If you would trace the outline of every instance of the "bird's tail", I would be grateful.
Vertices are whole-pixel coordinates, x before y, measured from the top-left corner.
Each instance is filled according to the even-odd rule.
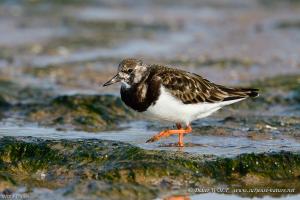
[[[219,88],[221,89],[228,94],[228,97],[224,98],[224,101],[239,99],[250,97],[254,98],[255,97],[259,96],[258,89],[250,88],[230,88],[222,87],[224,88]]]

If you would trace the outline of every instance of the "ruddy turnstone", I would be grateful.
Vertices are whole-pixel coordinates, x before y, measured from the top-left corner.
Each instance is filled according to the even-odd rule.
[[[144,64],[141,60],[135,59],[125,59],[119,64],[117,74],[102,86],[107,86],[119,82],[123,83],[120,90],[121,98],[126,105],[139,112],[151,113],[154,117],[176,123],[177,130],[167,130],[163,131],[149,139],[147,142],[153,142],[158,140],[162,137],[167,137],[173,134],[179,134],[178,146],[184,146],[183,139],[183,135],[191,132],[192,130],[190,123],[194,120],[203,118],[210,115],[224,106],[235,103],[250,97],[254,97],[258,96],[258,89],[248,88],[235,88],[227,87],[213,83],[196,74],[177,69],[155,64],[151,65]],[[187,125],[184,129],[181,124]]]

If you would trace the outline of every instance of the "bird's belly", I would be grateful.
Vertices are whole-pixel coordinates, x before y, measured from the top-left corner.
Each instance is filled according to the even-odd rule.
[[[161,88],[161,94],[155,104],[150,106],[147,110],[146,112],[154,117],[165,120],[175,122],[189,123],[194,120],[197,119],[201,118],[206,117],[211,114],[217,110],[221,108],[221,105],[213,103],[206,103],[188,104],[184,104],[179,100],[174,97],[170,94],[163,88]]]

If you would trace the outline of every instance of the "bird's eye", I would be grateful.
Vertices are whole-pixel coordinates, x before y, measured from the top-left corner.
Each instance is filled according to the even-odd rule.
[[[128,69],[128,71],[126,72],[130,73],[134,70],[132,69]]]

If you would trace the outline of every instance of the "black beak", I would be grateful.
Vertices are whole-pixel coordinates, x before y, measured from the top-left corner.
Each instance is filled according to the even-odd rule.
[[[110,80],[103,84],[103,87],[108,86],[110,85],[121,81],[119,74],[116,75]]]

